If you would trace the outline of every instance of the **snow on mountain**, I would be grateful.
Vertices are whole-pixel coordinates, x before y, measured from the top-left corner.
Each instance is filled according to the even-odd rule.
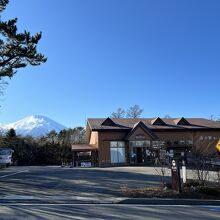
[[[31,135],[29,136],[37,137],[45,135],[51,131],[54,130],[57,132],[62,131],[60,130],[66,129],[66,127],[58,123],[47,117],[39,115],[33,115],[24,118],[16,122],[4,125],[0,125],[0,131],[5,132],[11,128],[12,128],[16,130],[16,134],[24,136]]]

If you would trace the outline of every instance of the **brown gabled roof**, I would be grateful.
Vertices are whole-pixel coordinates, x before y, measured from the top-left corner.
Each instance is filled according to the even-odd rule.
[[[159,138],[147,127],[146,123],[145,125],[142,121],[140,121],[134,125],[132,129],[128,134],[125,139],[128,139],[137,129],[138,128],[140,127],[141,128],[154,140],[156,140]]]
[[[140,121],[141,121],[150,129],[220,129],[220,122],[210,120],[203,118],[185,118],[189,123],[189,125],[177,125],[175,121],[179,118],[161,118],[165,123],[167,125],[152,125],[151,122],[156,118],[140,118],[142,119],[134,118],[136,119],[128,118],[111,118],[111,120],[116,124],[112,125],[102,125],[102,123],[107,119],[105,118],[90,118],[88,119],[88,123],[90,126],[91,130],[131,130],[134,126],[134,125]]]
[[[96,130],[103,129],[107,130],[122,129],[126,129],[124,130],[130,129],[130,127],[124,126],[124,125],[120,123],[122,122],[117,123],[117,119],[116,121],[115,118],[110,119],[114,122],[114,124],[110,124],[106,125],[102,123],[106,121],[106,118],[90,118],[86,121],[88,121],[88,124],[91,130]]]

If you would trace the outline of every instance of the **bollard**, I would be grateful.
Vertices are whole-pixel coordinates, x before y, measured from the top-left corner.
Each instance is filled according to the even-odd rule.
[[[186,183],[187,179],[187,175],[186,168],[185,160],[182,160],[182,173],[183,183]]]

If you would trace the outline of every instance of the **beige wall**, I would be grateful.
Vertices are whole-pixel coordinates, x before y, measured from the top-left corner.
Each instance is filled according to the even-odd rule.
[[[86,142],[89,143],[90,143],[90,138],[91,132],[92,132],[90,127],[87,121],[86,130]]]
[[[96,131],[92,131],[90,137],[89,145],[90,144],[92,144],[98,146],[98,132]]]

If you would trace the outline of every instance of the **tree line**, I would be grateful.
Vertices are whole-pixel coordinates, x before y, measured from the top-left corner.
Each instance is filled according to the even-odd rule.
[[[28,136],[24,137],[17,135],[14,129],[10,129],[5,135],[0,135],[0,147],[5,148],[5,147],[10,148],[14,150],[13,157],[13,163],[16,165],[60,165],[64,163],[69,163],[72,161],[71,144],[85,143],[85,129],[82,127],[75,127],[77,128],[62,130],[58,133],[54,130],[50,132],[46,135],[38,138],[33,138],[32,136]]]
[[[143,109],[138,105],[137,104],[132,106],[131,106],[126,110],[120,107],[117,110],[113,112],[112,113],[110,117],[113,118],[141,118],[142,116],[143,111],[144,113],[144,109]],[[172,117],[168,114],[166,114],[165,113],[164,118],[170,118]]]
[[[144,110],[145,109],[141,109],[139,105],[134,105],[130,107],[126,110],[122,109],[123,108],[118,108],[116,111],[111,114],[111,117],[114,118],[140,118]]]

